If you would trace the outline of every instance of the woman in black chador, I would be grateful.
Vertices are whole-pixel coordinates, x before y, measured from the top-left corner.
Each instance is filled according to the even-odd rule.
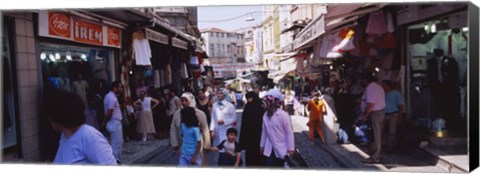
[[[245,162],[247,167],[252,167],[265,166],[265,160],[264,156],[260,152],[260,144],[262,128],[263,118],[265,111],[262,107],[262,102],[259,97],[257,93],[253,92],[248,92],[246,95],[247,103],[244,108],[244,111],[242,115],[240,139],[239,143],[242,150],[246,150]]]

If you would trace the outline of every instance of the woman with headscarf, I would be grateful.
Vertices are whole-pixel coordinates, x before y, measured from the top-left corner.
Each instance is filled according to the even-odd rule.
[[[293,155],[295,147],[293,129],[289,114],[281,109],[280,108],[283,103],[283,98],[284,98],[278,89],[272,89],[266,93],[266,95],[263,99],[263,105],[266,111],[263,117],[262,130],[260,145],[260,150],[263,155],[267,158],[266,163],[267,166],[283,167],[285,160],[285,156],[289,155]]]
[[[240,131],[240,139],[239,143],[242,150],[246,150],[245,160],[246,162],[246,166],[254,166],[256,167],[265,165],[265,158],[261,155],[259,146],[261,137],[261,133],[263,120],[263,116],[265,112],[264,108],[262,108],[262,102],[258,94],[252,91],[246,94],[247,103],[244,108],[242,115],[241,127]]]
[[[184,108],[194,108],[197,118],[199,122],[199,127],[201,134],[201,143],[202,147],[201,156],[202,166],[208,165],[208,159],[207,152],[211,147],[210,133],[208,127],[207,118],[204,112],[196,108],[196,103],[194,95],[190,92],[186,92],[180,97],[181,103],[181,109],[177,110],[173,115],[172,122],[170,128],[170,139],[171,145],[174,150],[178,150],[179,146],[182,142],[182,139],[180,135],[181,118],[181,113]]]
[[[212,118],[210,126],[210,131],[212,132],[211,136],[214,140],[214,145],[217,145],[224,140],[226,140],[226,132],[228,128],[236,127],[237,117],[236,111],[234,105],[230,102],[229,98],[229,94],[226,89],[222,88],[216,92],[217,100],[214,104],[212,110]]]

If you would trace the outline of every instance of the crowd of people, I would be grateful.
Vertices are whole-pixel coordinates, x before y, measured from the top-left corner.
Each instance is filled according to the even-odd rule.
[[[158,138],[169,138],[172,148],[179,156],[178,166],[208,166],[208,153],[213,153],[218,166],[227,166],[238,167],[244,164],[248,167],[283,167],[287,156],[294,155],[295,144],[291,115],[308,115],[309,140],[313,142],[317,134],[323,144],[327,143],[323,130],[325,113],[333,111],[341,129],[348,133],[349,140],[354,140],[358,124],[370,124],[372,129],[371,146],[371,158],[364,160],[365,163],[379,163],[381,159],[380,154],[383,144],[391,151],[395,143],[395,136],[403,105],[400,93],[394,90],[392,82],[387,80],[379,84],[372,75],[365,75],[360,82],[366,88],[357,105],[355,96],[350,95],[346,87],[333,83],[333,87],[320,91],[313,91],[310,98],[299,97],[295,91],[273,88],[261,90],[254,86],[243,89],[239,97],[230,86],[203,89],[184,93],[179,95],[173,90],[164,90],[155,94],[141,80],[136,91],[137,99],[133,100],[129,97],[124,97],[123,85],[117,81],[113,82],[109,91],[103,99],[104,109],[103,120],[97,123],[91,107],[94,101],[89,106],[85,106],[80,97],[72,93],[60,91],[50,97],[45,104],[48,117],[53,128],[62,133],[56,157],[54,162],[64,164],[98,164],[115,165],[120,164],[122,148],[124,141],[138,140],[147,141]],[[236,109],[243,107],[240,125]],[[240,157],[241,151],[245,151],[245,161]],[[359,106],[359,112],[355,111],[355,105]]]

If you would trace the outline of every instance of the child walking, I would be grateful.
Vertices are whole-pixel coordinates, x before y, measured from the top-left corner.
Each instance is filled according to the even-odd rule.
[[[226,133],[227,135],[227,139],[221,142],[218,146],[214,147],[211,148],[212,151],[220,151],[219,159],[218,162],[218,166],[231,166],[238,167],[242,165],[240,145],[236,142],[238,131],[234,128],[229,128]]]
[[[195,110],[190,107],[181,109],[181,124],[180,131],[183,138],[182,144],[180,146],[180,157],[179,166],[200,166],[201,162],[200,152],[201,146],[201,138],[199,126],[199,122],[195,114]]]

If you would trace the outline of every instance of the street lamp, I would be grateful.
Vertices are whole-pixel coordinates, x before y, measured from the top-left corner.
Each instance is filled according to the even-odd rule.
[[[255,20],[253,16],[251,15],[253,14],[248,14],[245,20],[246,22],[250,22]]]

